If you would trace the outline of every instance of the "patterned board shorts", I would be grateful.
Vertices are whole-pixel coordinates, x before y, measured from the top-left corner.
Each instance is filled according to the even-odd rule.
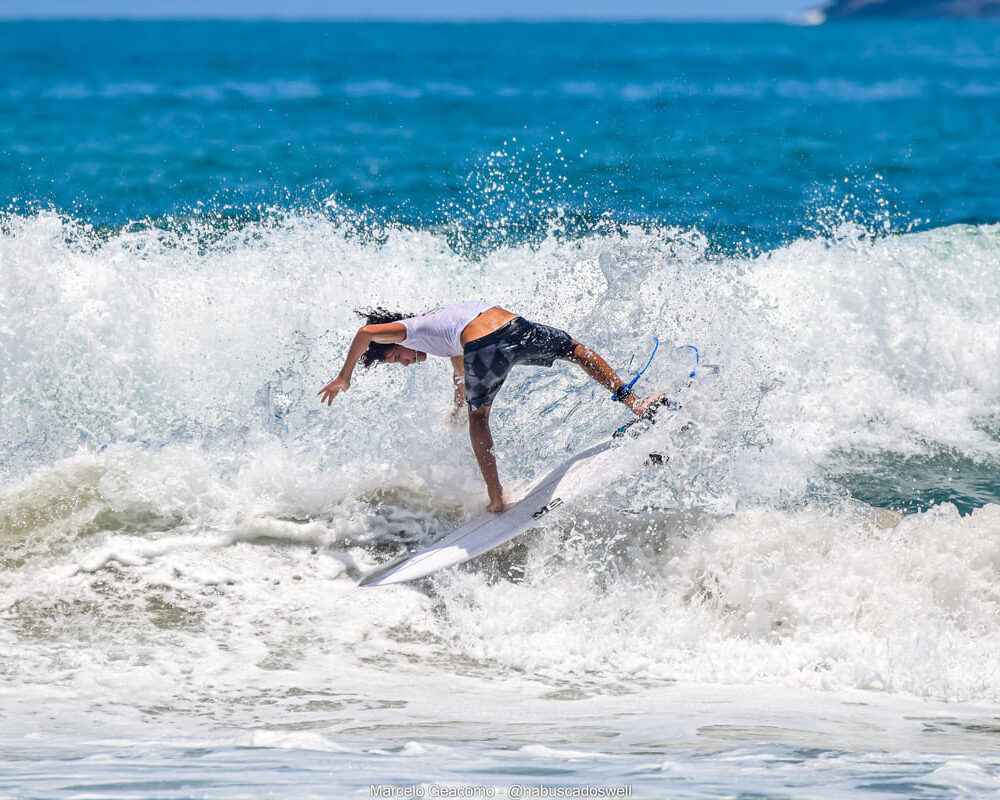
[[[516,365],[524,364],[550,367],[555,359],[567,357],[575,346],[573,338],[564,331],[545,325],[528,321],[521,317],[516,317],[490,334],[470,342],[463,347],[466,397],[471,410],[491,404],[511,369]]]

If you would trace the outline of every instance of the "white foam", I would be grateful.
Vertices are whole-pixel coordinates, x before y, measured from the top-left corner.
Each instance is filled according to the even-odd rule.
[[[303,750],[312,750],[324,752],[353,753],[359,753],[357,749],[344,746],[320,734],[306,731],[298,731],[288,732],[284,731],[256,730],[239,737],[236,741],[239,746]]]
[[[592,761],[593,760],[615,758],[612,755],[595,751],[585,751],[560,748],[554,748],[542,745],[528,745],[519,749],[519,753],[535,758],[543,759],[548,761],[559,760],[573,761],[578,760]]]
[[[266,703],[277,717],[321,723],[346,709],[375,731],[396,725],[392,702],[418,704],[447,684],[462,684],[466,708],[486,704],[496,677],[574,696],[680,682],[987,702],[1000,700],[997,504],[963,517],[946,505],[886,528],[885,516],[850,501],[826,477],[848,451],[859,465],[877,454],[947,451],[987,462],[1000,454],[989,424],[999,401],[998,355],[997,228],[955,228],[875,239],[847,227],[830,238],[798,241],[756,258],[717,257],[698,232],[635,229],[572,240],[554,234],[530,246],[509,246],[470,261],[428,230],[365,231],[315,213],[278,215],[222,233],[211,225],[100,234],[51,214],[4,218],[0,240],[2,377],[0,535],[4,556],[0,637],[18,697],[57,703],[78,723],[201,718],[257,730],[250,708]],[[363,372],[332,408],[320,407],[316,393],[338,370],[362,305],[416,310],[472,297],[483,297],[571,331],[623,368],[653,330],[666,342],[697,344],[707,365],[674,423],[627,447],[581,502],[507,552],[436,580],[430,595],[415,587],[358,591],[356,578],[405,541],[425,540],[481,508],[486,499],[464,433],[447,425],[450,385],[444,363]],[[615,426],[623,412],[570,365],[514,373],[493,415],[502,475],[513,488]],[[31,727],[44,712],[19,700],[20,725]],[[667,468],[645,469],[646,449],[669,455]],[[524,581],[494,580],[511,563],[524,570]],[[374,675],[384,707],[368,707]]]

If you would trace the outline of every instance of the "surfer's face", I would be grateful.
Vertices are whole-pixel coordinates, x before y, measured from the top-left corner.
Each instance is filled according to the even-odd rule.
[[[394,345],[386,352],[385,363],[396,363],[406,366],[426,359],[426,353],[418,351],[398,345]]]

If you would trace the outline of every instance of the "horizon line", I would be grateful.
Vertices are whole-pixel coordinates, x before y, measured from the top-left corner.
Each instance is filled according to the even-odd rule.
[[[212,13],[201,15],[184,14],[170,15],[151,15],[93,14],[85,16],[56,14],[50,15],[28,14],[7,16],[0,10],[0,23],[7,22],[262,22],[295,23],[314,22],[416,24],[617,24],[682,23],[715,24],[741,24],[770,23],[800,25],[817,24],[816,16],[822,13],[820,9],[814,8],[783,15],[769,15],[738,17],[715,16],[703,17],[641,15],[621,17],[587,16],[471,16],[466,17],[444,16],[342,16],[323,14],[283,15],[263,14],[238,16]]]

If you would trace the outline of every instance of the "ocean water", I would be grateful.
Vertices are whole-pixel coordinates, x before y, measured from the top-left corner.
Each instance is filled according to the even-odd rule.
[[[0,798],[527,796],[955,798],[1000,796],[1000,118],[1000,25],[987,23],[832,25],[532,25],[2,22],[0,41]],[[479,513],[487,500],[464,430],[449,423],[450,383],[445,363],[363,371],[330,409],[315,394],[338,370],[363,305],[420,310],[479,297],[570,330],[623,370],[658,336],[666,345],[642,383],[651,390],[671,381],[670,344],[697,344],[705,365],[673,421],[622,447],[599,481],[512,545],[419,584],[359,590],[364,572]],[[514,372],[492,413],[501,473],[509,493],[622,423],[623,412],[571,365]],[[666,466],[648,467],[649,449],[668,455]]]

